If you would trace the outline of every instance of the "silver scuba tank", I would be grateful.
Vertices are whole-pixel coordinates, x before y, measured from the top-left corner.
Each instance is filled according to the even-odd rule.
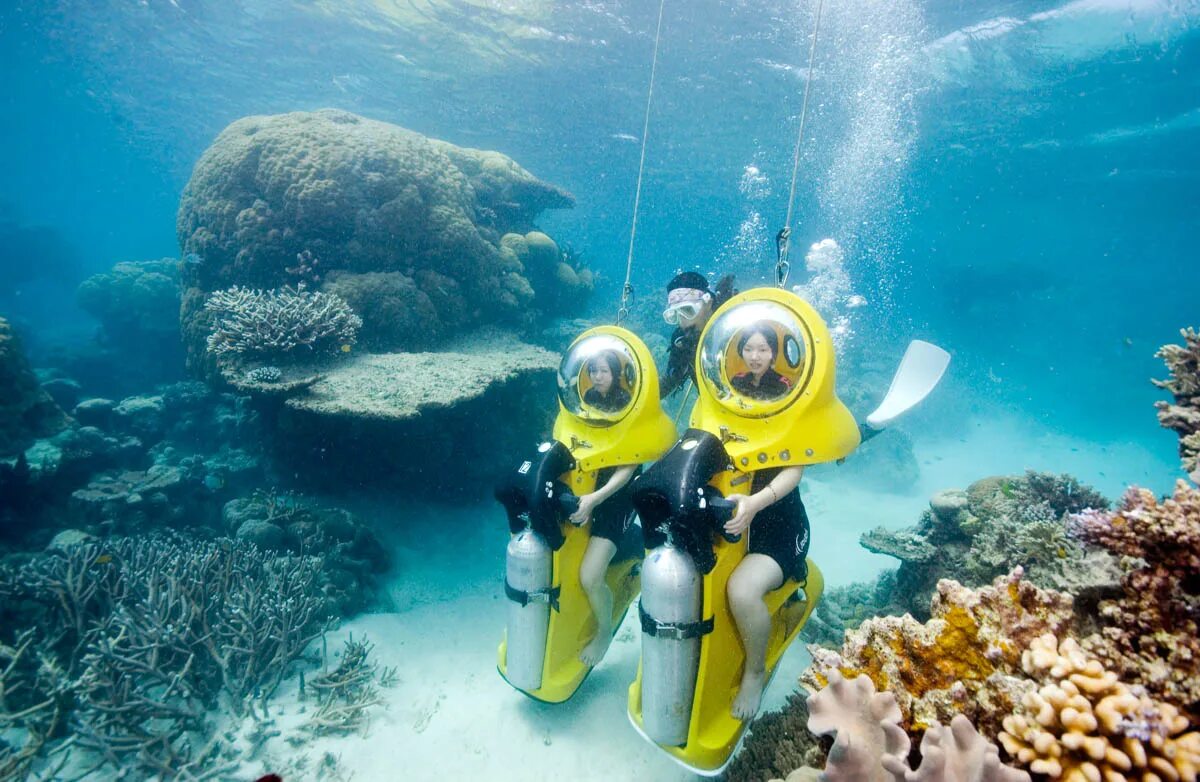
[[[516,688],[528,692],[541,687],[547,636],[551,609],[549,594],[552,581],[552,551],[540,535],[530,529],[526,529],[512,537],[507,547],[506,562],[506,582],[511,589],[527,596],[524,605],[510,594],[507,613],[506,658],[506,678]]]
[[[652,740],[663,746],[681,746],[687,739],[698,671],[701,638],[680,638],[668,628],[654,635],[642,632],[642,711],[643,729]],[[646,557],[641,574],[641,606],[644,613],[659,624],[692,624],[700,622],[702,606],[701,576],[689,554],[669,542],[656,548]]]

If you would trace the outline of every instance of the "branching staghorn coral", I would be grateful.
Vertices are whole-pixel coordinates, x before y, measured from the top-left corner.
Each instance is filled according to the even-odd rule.
[[[43,652],[43,663],[61,669],[75,744],[95,758],[95,769],[138,768],[145,774],[174,780],[218,778],[236,763],[237,754],[221,735],[214,735],[205,717],[212,708],[222,706],[237,716],[258,714],[307,645],[325,629],[325,603],[315,582],[322,566],[317,558],[271,555],[239,540],[200,541],[166,536],[70,546],[64,551],[36,557],[20,567],[0,569],[0,593],[7,609],[35,615],[34,633]]]
[[[1184,345],[1169,344],[1161,347],[1155,356],[1164,360],[1171,377],[1166,381],[1154,380],[1154,384],[1171,392],[1174,397],[1174,404],[1163,401],[1156,402],[1160,424],[1176,432],[1180,437],[1179,449],[1184,470],[1190,474],[1195,482],[1200,483],[1200,335],[1192,327],[1180,331]]]
[[[317,708],[305,728],[315,735],[357,732],[367,727],[370,708],[383,703],[378,691],[378,686],[390,686],[395,682],[396,670],[387,668],[380,671],[377,664],[368,659],[374,645],[365,640],[355,641],[352,635],[345,643],[341,662],[337,668],[313,678],[307,685],[316,693]]]
[[[1021,657],[1025,672],[1043,684],[1024,698],[1021,711],[1006,718],[999,739],[1009,754],[1034,773],[1068,782],[1107,782],[1183,780],[1194,782],[1200,769],[1200,732],[1188,732],[1189,722],[1173,705],[1151,699],[1144,692],[1127,686],[1098,660],[1089,657],[1072,637],[1059,642],[1052,633],[1035,640]]]
[[[1181,480],[1176,483],[1174,496],[1160,501],[1147,489],[1130,488],[1117,511],[1110,512],[1087,512],[1074,516],[1069,523],[1071,534],[1084,542],[1102,547],[1122,558],[1122,597],[1100,602],[1099,631],[1084,639],[1083,646],[1129,683],[1143,685],[1152,695],[1184,706],[1194,719],[1200,717],[1200,520],[1200,490]]]
[[[210,294],[203,307],[213,316],[213,328],[207,339],[207,350],[217,356],[233,354],[262,358],[296,358],[297,352],[332,352],[345,349],[354,344],[363,321],[344,300],[333,294],[306,291],[302,287],[263,291],[235,286]]]

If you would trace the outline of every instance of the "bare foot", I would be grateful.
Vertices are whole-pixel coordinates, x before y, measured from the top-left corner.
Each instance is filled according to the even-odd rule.
[[[738,720],[747,721],[753,719],[758,713],[762,693],[765,682],[765,672],[761,671],[757,672],[746,671],[743,675],[737,696],[731,708],[732,715]]]
[[[581,661],[588,666],[594,666],[598,664],[605,655],[610,645],[612,638],[612,631],[606,628],[599,628],[597,634],[591,642],[581,651],[580,656]]]

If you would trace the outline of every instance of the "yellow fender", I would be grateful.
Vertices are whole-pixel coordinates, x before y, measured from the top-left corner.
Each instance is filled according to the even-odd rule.
[[[577,497],[594,490],[599,469],[657,460],[677,439],[674,423],[662,410],[659,397],[659,378],[648,348],[634,333],[620,327],[602,326],[582,333],[565,353],[559,374],[559,413],[553,429],[554,439],[567,445],[576,460],[576,468],[559,477]],[[590,539],[591,522],[579,528],[566,521],[561,526],[565,541],[553,555],[552,586],[559,588],[558,610],[551,612],[541,687],[524,693],[537,700],[550,703],[563,703],[575,693],[591,670],[578,656],[595,634],[597,623],[579,580],[579,570]],[[626,409],[613,413],[592,408],[582,401],[587,388],[586,359],[597,350],[617,350],[625,370],[622,382],[631,397]],[[614,597],[612,624],[614,634],[629,607],[640,591],[640,557],[613,561],[605,576]],[[506,639],[498,647],[498,671],[506,678]]]

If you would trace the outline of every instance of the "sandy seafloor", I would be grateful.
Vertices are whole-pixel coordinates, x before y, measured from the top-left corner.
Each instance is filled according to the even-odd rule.
[[[327,753],[337,756],[341,774],[358,782],[381,780],[635,780],[690,780],[695,778],[633,732],[625,713],[626,691],[636,672],[639,646],[635,614],[628,616],[609,653],[569,703],[555,706],[539,704],[511,689],[495,672],[496,651],[505,619],[501,580],[507,528],[498,503],[476,506],[371,506],[383,529],[395,517],[396,573],[388,588],[395,612],[360,616],[346,623],[329,638],[329,649],[339,649],[347,634],[372,640],[378,664],[398,668],[398,682],[385,692],[387,708],[377,708],[365,735],[311,739],[292,749],[282,739],[301,733],[294,726],[304,719],[296,703],[294,681],[282,693],[275,716],[282,735],[268,745],[267,756],[277,758],[306,752],[314,762]],[[859,547],[858,535],[878,525],[897,528],[915,524],[932,493],[943,488],[961,488],[981,477],[1033,469],[1071,473],[1116,499],[1125,485],[1138,482],[1162,493],[1169,489],[1176,469],[1170,453],[1158,454],[1132,443],[1082,443],[1012,419],[975,423],[951,440],[915,440],[922,473],[919,488],[902,495],[863,490],[836,476],[806,477],[802,488],[813,526],[812,556],[833,586],[869,579],[896,562]],[[788,651],[764,699],[767,710],[780,707],[809,659],[800,643]],[[257,762],[246,775],[273,770]]]

